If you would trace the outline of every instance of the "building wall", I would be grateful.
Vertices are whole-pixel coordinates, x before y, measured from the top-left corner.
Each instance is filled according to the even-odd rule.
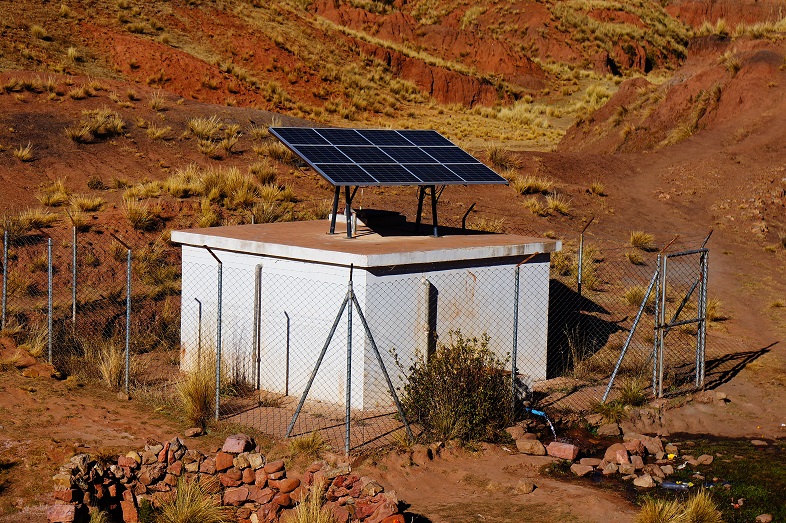
[[[303,392],[347,292],[348,267],[213,250],[223,263],[222,360],[227,373],[272,392],[299,396]],[[402,267],[396,271],[354,269],[353,287],[394,387],[404,386],[403,372],[427,352],[430,325],[441,342],[448,340],[450,331],[459,329],[467,337],[489,335],[489,345],[502,360],[508,361],[513,347],[514,261],[501,260],[482,266],[457,262],[436,267]],[[183,245],[183,310],[181,320],[184,371],[195,367],[200,352],[197,298],[202,303],[202,357],[212,362],[216,328],[217,264],[205,248]],[[548,255],[541,255],[520,268],[518,368],[528,382],[545,379],[549,268]],[[365,410],[390,406],[393,401],[357,312],[353,310],[352,361],[352,407]],[[347,363],[347,314],[345,310],[309,393],[309,399],[341,404],[345,402]],[[260,262],[260,365],[256,365],[254,312],[256,267]],[[394,352],[401,367],[396,366]]]

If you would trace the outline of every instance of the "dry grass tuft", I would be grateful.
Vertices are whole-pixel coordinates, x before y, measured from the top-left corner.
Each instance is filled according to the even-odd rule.
[[[267,157],[284,164],[294,164],[298,161],[296,155],[283,144],[277,141],[275,142],[268,142],[254,147],[254,151],[260,156]]]
[[[493,166],[502,169],[509,169],[518,167],[519,163],[508,150],[495,145],[488,147],[486,151],[489,160]]]
[[[149,100],[149,107],[155,111],[164,111],[166,108],[166,102],[164,97],[161,92],[155,91],[151,96]]]
[[[99,197],[92,197],[85,195],[73,195],[70,200],[70,204],[73,209],[84,212],[94,212],[100,210],[106,201]]]
[[[708,491],[702,489],[688,496],[686,501],[658,499],[647,499],[635,519],[635,523],[723,523],[722,515]]]
[[[103,139],[108,138],[122,134],[125,128],[125,123],[118,113],[107,108],[103,108],[94,110],[83,111],[81,120],[77,125],[66,128],[66,133],[68,137],[77,142],[82,143],[88,142],[92,139]]]
[[[530,194],[547,194],[552,191],[554,185],[553,181],[543,178],[530,175],[522,177],[518,177],[512,180],[511,185],[518,193],[523,195]]]
[[[188,482],[181,478],[178,483],[174,498],[162,504],[156,520],[159,523],[229,523],[232,519],[226,509],[215,502],[213,497],[206,493],[198,481]]]
[[[292,439],[289,443],[288,450],[291,456],[305,457],[312,460],[318,459],[321,453],[329,448],[319,431],[314,431],[309,434]]]
[[[222,128],[223,124],[221,120],[217,115],[214,115],[209,118],[197,117],[190,119],[187,124],[189,130],[193,135],[202,140],[206,140],[211,141],[219,134]]]
[[[162,127],[158,127],[153,124],[149,124],[146,130],[146,133],[149,138],[155,140],[166,140],[169,136],[172,130],[169,126]]]
[[[570,211],[570,201],[561,194],[553,193],[546,196],[546,208],[550,215],[555,212],[564,215],[569,215]]]
[[[601,197],[606,196],[605,188],[604,184],[598,181],[596,181],[591,183],[589,190],[590,193]]]
[[[324,505],[324,496],[325,488],[324,484],[315,484],[311,489],[310,493],[307,499],[296,507],[292,513],[283,519],[283,523],[336,523],[338,522],[332,510]]]
[[[36,197],[41,204],[48,207],[57,207],[69,202],[69,191],[66,187],[63,179],[58,179],[51,185],[40,190]]]
[[[270,161],[266,157],[262,161],[254,163],[249,166],[249,174],[252,176],[262,185],[274,184],[277,176],[277,171]]]
[[[33,160],[33,148],[31,142],[26,146],[20,146],[13,151],[13,155],[22,162],[29,162]]]
[[[645,263],[644,257],[640,251],[635,250],[633,251],[627,251],[625,254],[626,258],[634,265],[644,265]]]
[[[655,244],[655,239],[653,235],[642,231],[632,231],[630,234],[629,242],[632,247],[645,251],[650,252],[657,250],[657,246]]]
[[[177,386],[177,393],[181,403],[183,415],[188,422],[195,425],[205,426],[214,414],[214,405],[216,388],[215,367],[203,364],[189,373]]]
[[[722,303],[717,297],[711,297],[713,298],[708,298],[706,306],[706,317],[707,321],[712,322],[721,322],[729,319],[729,315],[724,313],[722,309]]]
[[[160,220],[160,216],[157,209],[152,209],[147,203],[143,203],[131,198],[124,198],[125,215],[134,229],[142,231],[150,231],[154,230],[158,227]]]

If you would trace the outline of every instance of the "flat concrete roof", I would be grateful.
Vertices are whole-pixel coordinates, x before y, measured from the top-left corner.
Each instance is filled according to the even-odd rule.
[[[419,234],[414,233],[414,224],[408,223],[395,228],[383,229],[375,226],[374,230],[359,224],[355,238],[347,238],[345,224],[337,223],[336,234],[329,234],[329,220],[308,221],[231,226],[172,231],[171,241],[185,245],[206,246],[214,249],[345,266],[353,265],[366,268],[513,257],[521,257],[536,253],[548,253],[561,250],[561,241],[508,234],[499,234],[440,227],[440,237],[427,236],[425,231],[432,231],[431,225],[423,225]]]

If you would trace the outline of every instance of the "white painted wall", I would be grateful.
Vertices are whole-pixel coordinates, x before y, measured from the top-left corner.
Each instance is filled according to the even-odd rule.
[[[263,390],[301,396],[347,291],[349,267],[217,250],[213,250],[223,263],[223,286],[222,359],[229,372],[254,384],[257,378],[254,357],[255,267],[261,262],[261,310],[259,383]],[[437,332],[440,340],[448,340],[449,330],[460,329],[465,336],[490,335],[490,346],[502,360],[508,358],[512,350],[513,332],[514,264],[485,265],[482,259],[473,266],[458,267],[456,263],[440,263],[423,272],[422,266],[413,266],[413,272],[385,274],[384,268],[354,270],[354,288],[394,386],[403,386],[402,371],[395,366],[391,352],[393,348],[407,370],[418,353],[426,351],[425,319],[426,293],[423,278],[438,289]],[[202,302],[202,355],[209,354],[215,346],[217,289],[217,264],[205,248],[183,245],[181,335],[183,348],[182,367],[188,371],[197,362],[199,327],[196,298]],[[528,382],[545,379],[549,271],[548,254],[520,267],[518,368]],[[366,410],[393,404],[357,312],[353,310],[352,407]],[[346,385],[346,353],[347,324],[345,311],[309,394],[309,398],[344,405]],[[286,380],[287,314],[289,318],[289,384]]]

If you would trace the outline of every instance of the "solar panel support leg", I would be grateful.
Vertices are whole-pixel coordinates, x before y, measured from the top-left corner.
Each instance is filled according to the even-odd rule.
[[[340,186],[336,186],[335,189],[332,207],[331,221],[330,228],[330,234],[335,234],[335,227],[338,208],[338,204],[340,195]]]
[[[433,223],[433,234],[434,238],[439,237],[438,231],[437,208],[437,203],[436,186],[430,186],[431,192],[432,221]]]
[[[346,228],[347,238],[352,238],[352,231],[351,208],[351,204],[350,187],[345,185],[345,208]]]
[[[418,204],[416,217],[415,228],[415,233],[419,232],[421,220],[423,203],[425,196],[425,186],[418,186]]]

